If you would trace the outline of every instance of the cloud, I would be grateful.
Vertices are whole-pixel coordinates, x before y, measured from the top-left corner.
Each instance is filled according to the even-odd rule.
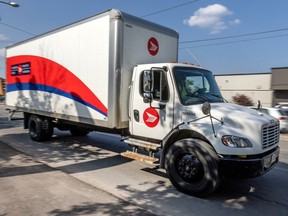
[[[242,22],[238,19],[236,19],[229,22],[231,25],[237,25],[241,23]]]
[[[205,8],[201,8],[194,12],[193,16],[192,16],[188,19],[184,19],[184,23],[192,27],[197,26],[201,28],[204,28],[209,29],[212,34],[218,33],[223,30],[227,28],[229,24],[239,24],[241,20],[237,19],[233,20],[235,21],[226,21],[225,22],[224,17],[234,14],[228,8],[220,4],[212,4],[214,5],[209,5]]]

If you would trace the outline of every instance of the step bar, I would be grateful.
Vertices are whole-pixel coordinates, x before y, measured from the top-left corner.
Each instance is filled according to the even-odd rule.
[[[149,156],[142,154],[130,151],[125,151],[127,152],[123,152],[122,151],[121,156],[125,156],[124,157],[140,161],[150,164],[154,164],[159,161],[159,159],[152,156]]]
[[[134,138],[130,138],[128,139],[124,139],[122,140],[130,146],[132,147],[132,151],[130,151],[122,152],[121,155],[122,156],[132,159],[144,162],[150,164],[154,164],[159,161],[159,159],[154,157],[155,152],[157,152],[161,149],[161,145],[156,143],[153,143],[141,140],[133,139]],[[142,149],[148,152],[149,154],[149,156],[144,154],[138,153],[138,149]]]
[[[161,147],[161,145],[159,144],[149,142],[141,140],[133,139],[134,138],[131,138],[127,139],[122,140],[129,145],[135,147],[151,150],[158,151]]]

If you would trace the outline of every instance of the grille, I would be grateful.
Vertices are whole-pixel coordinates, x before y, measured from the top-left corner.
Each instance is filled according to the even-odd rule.
[[[278,124],[266,126],[263,127],[262,134],[262,145],[263,149],[269,148],[270,147],[278,143],[279,141],[280,133],[279,122]]]

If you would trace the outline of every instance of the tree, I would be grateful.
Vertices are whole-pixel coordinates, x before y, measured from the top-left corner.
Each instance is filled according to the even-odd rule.
[[[233,95],[232,99],[234,103],[244,106],[252,106],[254,105],[252,99],[247,96],[243,94],[238,94],[234,96]]]

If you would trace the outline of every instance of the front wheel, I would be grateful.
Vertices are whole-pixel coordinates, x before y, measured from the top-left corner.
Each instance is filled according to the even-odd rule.
[[[171,182],[176,189],[181,192],[191,195],[195,196],[202,197],[206,196],[210,194],[220,185],[221,179],[219,172],[218,165],[219,160],[218,156],[211,146],[205,142],[201,140],[195,139],[184,139],[178,141],[171,146],[166,156],[165,161],[165,165],[167,173]]]

